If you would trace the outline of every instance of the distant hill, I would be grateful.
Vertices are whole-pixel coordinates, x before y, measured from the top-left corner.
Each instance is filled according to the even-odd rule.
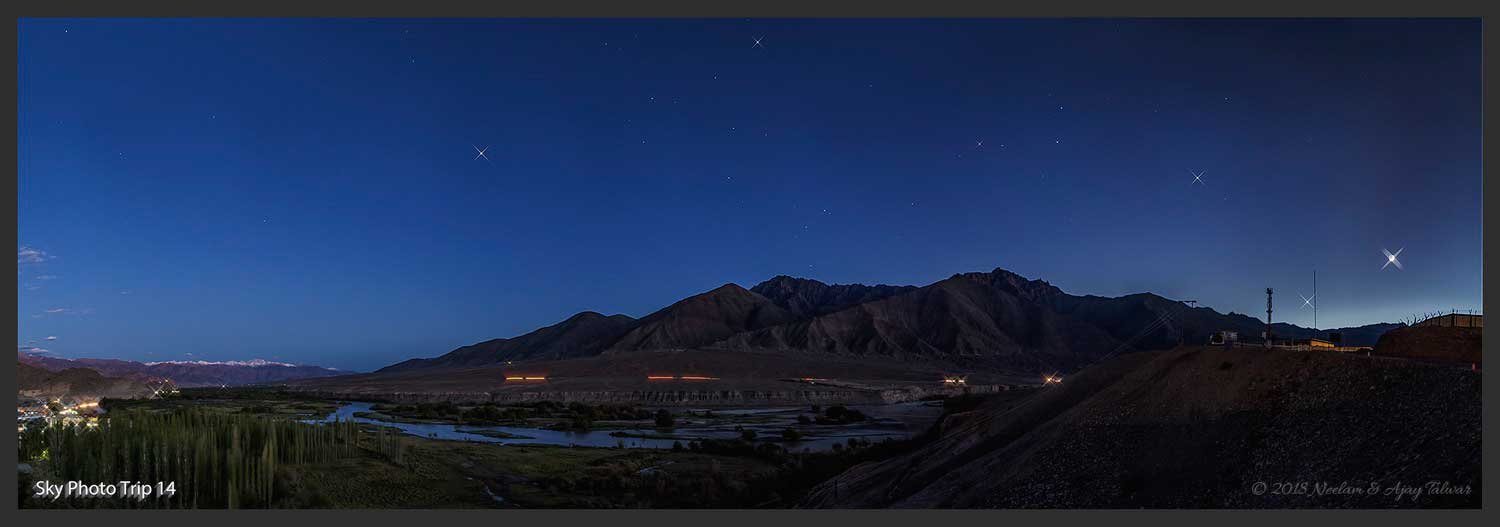
[[[91,369],[85,368],[69,368],[54,372],[18,361],[17,369],[18,391],[24,394],[42,397],[100,397],[123,398],[138,397],[150,394],[150,389],[140,382],[130,379],[106,377]]]
[[[113,359],[97,359],[89,358],[69,359],[54,357],[18,350],[18,362],[49,371],[57,372],[72,368],[82,368],[95,371],[104,376],[122,378],[142,382],[157,379],[170,379],[180,387],[257,384],[281,382],[289,380],[338,375],[346,373],[328,368],[257,360],[247,361],[167,361],[146,363]]]
[[[501,365],[513,361],[558,360],[643,352],[700,350],[766,352],[782,355],[811,354],[827,358],[936,363],[1030,375],[1043,370],[1073,370],[1113,351],[1164,349],[1182,342],[1203,342],[1214,332],[1229,329],[1250,340],[1258,339],[1265,323],[1251,316],[1217,312],[1144,292],[1115,298],[1070,295],[1042,280],[1032,280],[1000,268],[989,272],[960,274],[924,287],[850,284],[832,285],[808,279],[780,275],[748,289],[731,283],[680,301],[640,319],[583,312],[560,323],[518,337],[492,340],[459,348],[438,358],[409,360],[383,369],[376,373]],[[1377,324],[1342,330],[1345,345],[1373,345],[1382,333],[1400,325]],[[1282,338],[1325,337],[1324,332],[1277,322],[1272,331]]]

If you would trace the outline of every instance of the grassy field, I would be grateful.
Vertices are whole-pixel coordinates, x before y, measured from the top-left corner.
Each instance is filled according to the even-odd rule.
[[[292,477],[298,484],[307,486],[313,496],[322,496],[311,505],[345,508],[459,508],[482,507],[569,508],[752,506],[760,496],[751,494],[748,482],[777,476],[777,467],[753,458],[685,452],[538,446],[520,447],[409,438],[404,466],[369,458],[347,460],[334,465],[301,469]]]

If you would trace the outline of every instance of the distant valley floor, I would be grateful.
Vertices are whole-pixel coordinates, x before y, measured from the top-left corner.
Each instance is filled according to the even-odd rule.
[[[838,403],[862,404],[891,403],[971,393],[988,393],[1041,383],[1040,376],[967,370],[963,367],[936,363],[918,364],[758,353],[694,350],[684,351],[640,352],[555,361],[533,361],[474,368],[386,372],[294,381],[288,384],[291,389],[324,397],[421,402],[438,401],[516,403],[544,400],[575,402],[658,405],[735,406],[760,406],[771,404]]]

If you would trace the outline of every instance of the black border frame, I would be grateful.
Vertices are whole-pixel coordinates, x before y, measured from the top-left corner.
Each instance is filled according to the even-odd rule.
[[[1497,4],[1435,0],[1418,3],[1331,1],[1314,3],[1277,0],[1238,4],[1163,0],[1112,2],[1105,0],[1068,0],[1061,2],[1004,4],[996,2],[885,2],[827,1],[815,3],[766,0],[750,3],[718,3],[671,0],[634,1],[585,0],[521,3],[486,2],[481,0],[430,0],[406,3],[388,0],[327,0],[315,3],[275,0],[237,4],[165,0],[112,1],[78,0],[18,6],[17,22],[6,27],[13,37],[3,41],[18,54],[17,24],[22,17],[486,17],[635,18],[827,18],[1142,17],[1258,17],[1281,18],[1322,17],[1487,17]],[[1163,521],[1171,524],[1300,522],[1413,522],[1413,514],[1434,515],[1441,521],[1478,524],[1484,511],[1323,511],[1154,510],[1131,512],[1104,510],[1074,511],[1015,511],[943,510],[921,511],[847,510],[835,511],[698,511],[666,510],[613,512],[584,510],[424,511],[359,510],[337,511],[78,511],[25,511],[16,516],[19,520],[88,524],[99,522],[134,524],[225,522],[232,524],[262,524],[268,520],[301,524],[332,520],[354,522],[412,522],[420,513],[422,521],[465,522],[619,522],[745,524],[766,522],[910,524],[915,521],[1091,523],[1121,521]],[[1493,434],[1497,417],[1493,383],[1486,382],[1484,433]],[[1500,36],[1482,29],[1485,66],[1500,48]],[[1487,66],[1483,75],[1486,96],[1495,91],[1498,70]],[[1489,186],[1483,190],[1484,204],[1499,203],[1500,192]],[[0,380],[8,388],[15,382],[13,366],[6,364]],[[13,167],[19,156],[14,139],[4,149]],[[1482,473],[1494,475],[1495,457],[1487,454]],[[1485,135],[1482,149],[1487,154],[1496,150],[1496,140]],[[1492,129],[1497,119],[1495,112],[1485,111],[1484,129]],[[1485,247],[1496,246],[1494,230],[1481,236]],[[1482,494],[1482,502],[1497,503],[1493,486]],[[14,439],[4,436],[7,456],[15,455]],[[1494,299],[1498,288],[1486,284],[1483,299]],[[18,108],[6,105],[5,116],[16,122]],[[1494,169],[1484,166],[1485,181],[1492,180]],[[15,504],[6,500],[3,508],[14,511]],[[14,96],[18,84],[5,84]],[[1485,344],[1488,353],[1500,344]]]

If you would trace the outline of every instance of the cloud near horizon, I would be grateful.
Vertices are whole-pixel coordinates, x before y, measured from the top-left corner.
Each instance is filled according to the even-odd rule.
[[[45,309],[41,312],[32,315],[33,318],[42,318],[51,315],[84,315],[92,313],[93,309],[91,308],[75,309],[69,308],[60,307],[56,308]]]
[[[26,246],[20,246],[18,249],[18,265],[40,263],[52,259],[53,256],[43,251]]]

